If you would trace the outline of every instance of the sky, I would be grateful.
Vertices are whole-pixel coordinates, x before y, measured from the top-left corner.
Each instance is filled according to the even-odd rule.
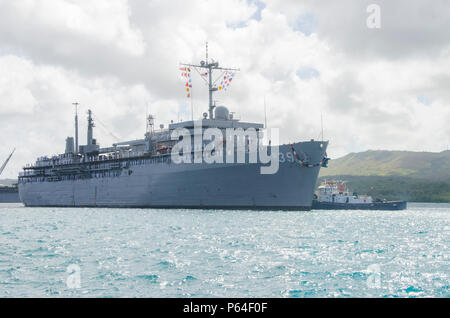
[[[1,177],[15,178],[22,167],[43,155],[51,155],[64,152],[66,136],[74,136],[74,102],[79,102],[80,144],[86,144],[86,111],[92,109],[96,123],[94,136],[102,147],[117,141],[144,138],[146,113],[156,116],[156,126],[174,121],[191,119],[191,101],[197,119],[208,109],[207,89],[202,79],[193,72],[192,100],[187,98],[179,68],[181,63],[197,63],[205,59],[205,42],[209,47],[209,58],[219,62],[220,66],[239,68],[229,89],[215,94],[217,105],[225,105],[243,121],[264,123],[264,99],[266,104],[268,128],[279,128],[281,143],[321,138],[321,117],[323,122],[324,139],[329,140],[328,157],[336,158],[351,152],[382,149],[438,152],[448,149],[450,141],[450,2],[443,0],[314,1],[286,0],[192,0],[188,1],[136,0],[0,0],[0,162],[16,147],[16,152]]]

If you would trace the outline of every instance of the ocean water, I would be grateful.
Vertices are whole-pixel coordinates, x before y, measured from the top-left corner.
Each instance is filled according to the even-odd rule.
[[[0,297],[450,297],[450,204],[410,204],[407,211],[325,211],[291,212],[200,210],[185,210],[81,208],[26,208],[18,204],[0,204]]]

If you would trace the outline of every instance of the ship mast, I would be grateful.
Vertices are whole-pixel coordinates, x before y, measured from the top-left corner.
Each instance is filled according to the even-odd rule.
[[[206,60],[200,62],[200,65],[193,64],[189,64],[181,63],[181,65],[198,69],[207,69],[208,80],[207,81],[209,93],[209,119],[214,119],[213,111],[215,107],[213,100],[213,93],[217,91],[218,89],[215,84],[220,77],[213,81],[213,70],[219,70],[223,73],[227,71],[240,71],[240,69],[229,68],[225,68],[219,67],[219,63],[214,61],[215,60],[208,61],[208,42],[206,42]]]
[[[78,143],[78,107],[79,103],[77,102],[73,102],[75,103],[71,103],[75,106],[75,154],[78,154],[78,148],[79,150]]]
[[[93,127],[95,126],[92,117],[92,112],[89,108],[88,113],[88,122],[87,139],[87,145],[89,146],[93,144]]]

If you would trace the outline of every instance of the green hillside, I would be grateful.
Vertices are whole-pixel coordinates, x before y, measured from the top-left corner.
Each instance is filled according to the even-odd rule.
[[[439,153],[398,151],[368,151],[359,153],[352,153],[329,162],[329,167],[321,169],[319,182],[327,178],[346,180],[350,189],[361,194],[368,194],[376,198],[391,200],[405,200],[415,202],[450,202],[450,151],[444,151]]]
[[[374,198],[390,200],[405,200],[411,202],[425,202],[450,203],[450,182],[440,181],[435,181],[399,176],[357,176],[341,175],[332,177],[334,179],[347,181],[347,185],[350,191],[360,194],[366,194],[370,195]],[[331,177],[320,177],[318,183],[324,180]]]
[[[330,160],[329,167],[325,169],[321,169],[320,176],[350,175],[359,176],[405,176],[430,180],[450,180],[450,151],[444,151],[439,153],[425,152],[395,151],[372,151],[368,151],[359,153],[352,153],[340,158]]]

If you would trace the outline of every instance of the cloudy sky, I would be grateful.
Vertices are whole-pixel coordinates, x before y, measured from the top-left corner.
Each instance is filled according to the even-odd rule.
[[[41,155],[49,155],[64,152],[65,137],[73,134],[73,101],[80,102],[80,144],[85,143],[86,111],[91,108],[97,120],[95,135],[101,145],[106,146],[120,138],[125,140],[144,137],[146,111],[156,116],[157,125],[190,118],[190,101],[186,97],[178,68],[180,62],[198,62],[205,57],[205,42],[209,41],[209,55],[223,66],[239,67],[241,71],[235,77],[229,90],[216,94],[216,99],[237,113],[242,120],[264,122],[264,96],[266,100],[269,127],[279,127],[282,142],[319,138],[321,129],[320,118],[323,113],[324,135],[330,142],[328,153],[333,159],[351,152],[373,149],[432,151],[444,151],[450,143],[450,2],[443,0],[314,1],[286,0],[192,0],[188,1],[138,0],[0,0],[0,162],[16,147],[16,154],[1,177],[16,177],[21,166]],[[193,104],[196,119],[207,110],[207,91],[201,78],[193,77]],[[380,28],[368,28],[367,20],[373,21],[373,11],[367,9],[371,3],[380,7]]]

